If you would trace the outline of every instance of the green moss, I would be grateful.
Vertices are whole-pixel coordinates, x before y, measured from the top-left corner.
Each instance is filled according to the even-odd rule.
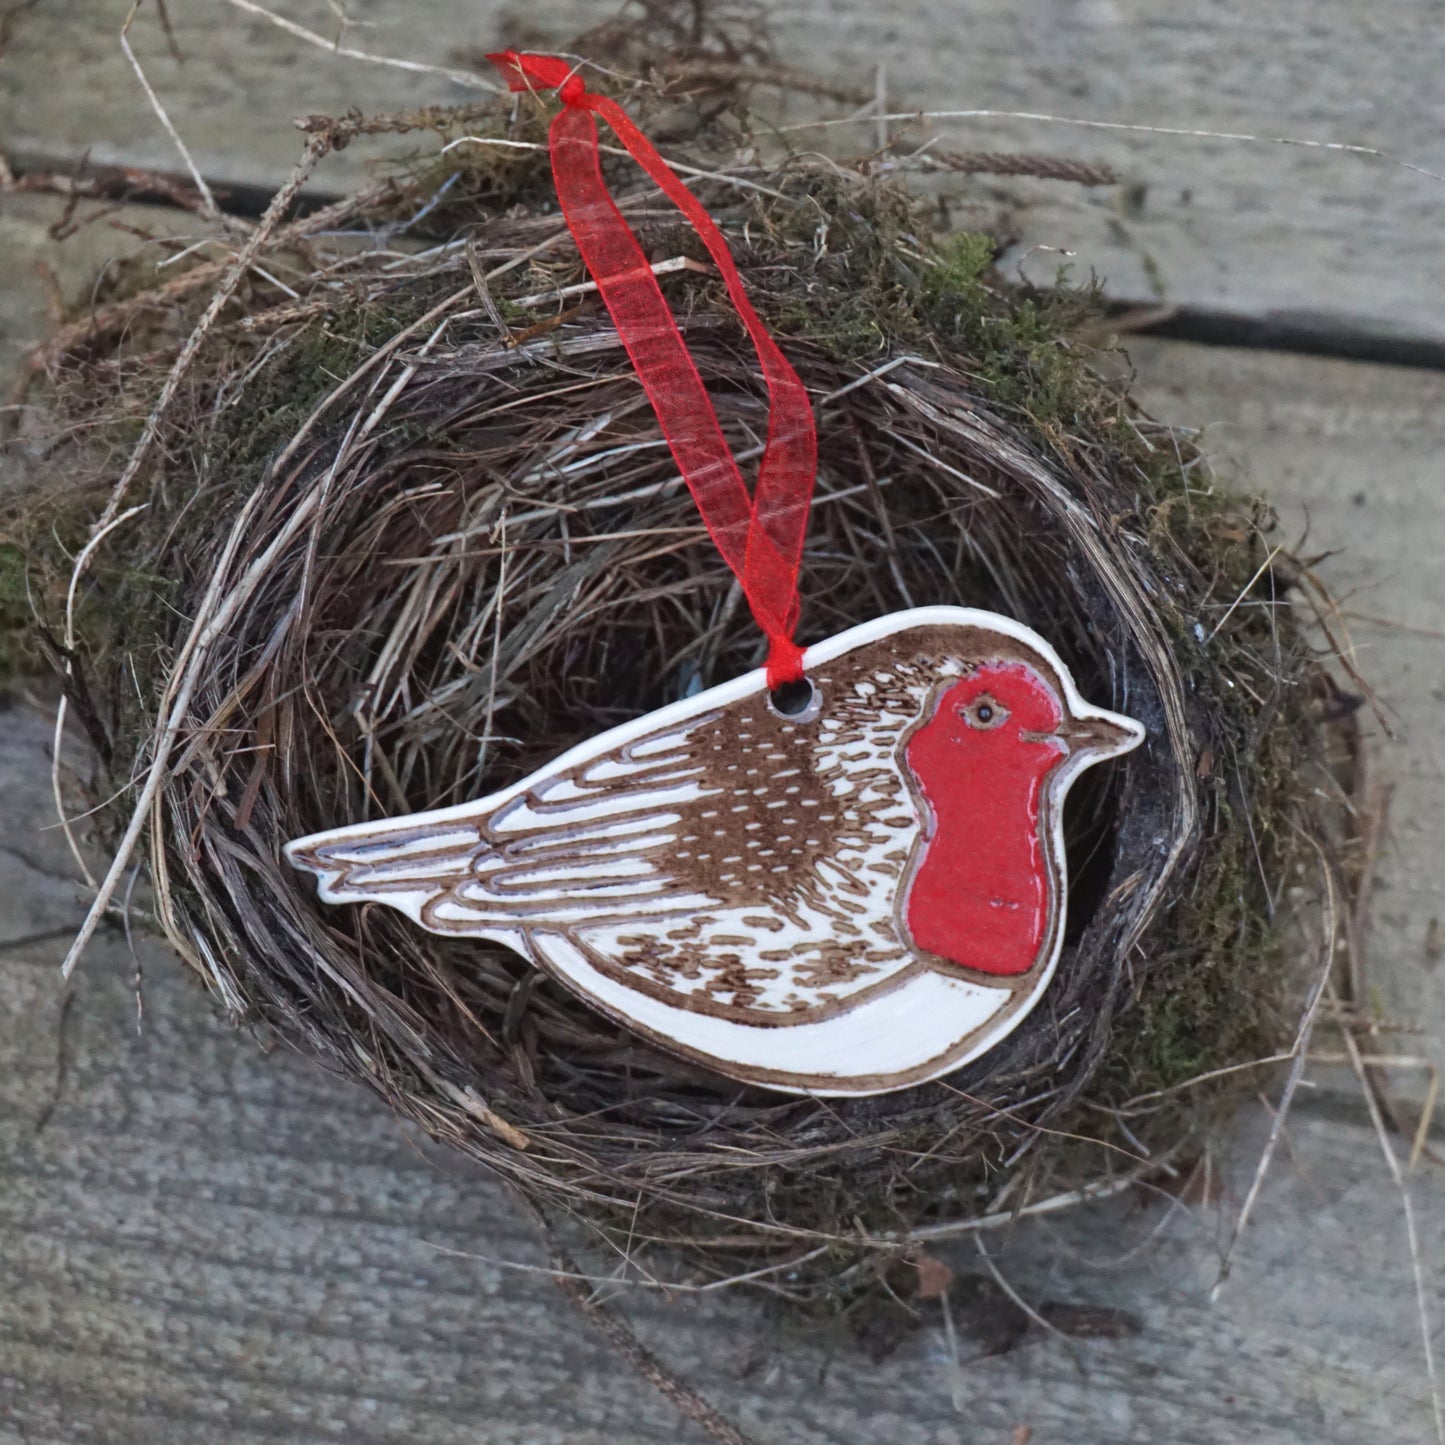
[[[340,303],[317,324],[306,329],[253,373],[199,439],[202,444],[196,451],[194,475],[222,477],[228,485],[253,478],[290,439],[317,404],[378,347],[423,315],[440,295],[440,288],[422,286],[387,305]]]
[[[1050,451],[1058,451],[1073,434],[1106,439],[1122,401],[1116,391],[1101,384],[1091,364],[1094,350],[1075,339],[1084,327],[1098,328],[1101,318],[1098,288],[1073,285],[1063,270],[1048,290],[1004,286],[994,272],[998,242],[987,234],[971,232],[934,236],[916,204],[897,191],[809,169],[781,181],[788,202],[762,201],[755,209],[775,241],[789,244],[791,266],[773,271],[786,283],[770,290],[766,272],[754,287],[761,309],[778,332],[804,338],[845,362],[860,365],[908,352],[963,363],[992,410],[1006,416]],[[1151,461],[1146,448],[1138,447],[1140,464]]]
[[[85,663],[94,672],[122,663],[137,681],[150,676],[178,584],[172,559],[185,556],[184,536],[193,529],[210,534],[323,397],[379,346],[424,313],[442,295],[442,286],[421,284],[379,304],[338,299],[336,307],[257,364],[258,343],[233,330],[215,331],[193,369],[193,389],[186,401],[195,424],[178,426],[168,439],[170,459],[164,491],[150,499],[174,530],[149,529],[139,553],[132,531],[98,550],[76,602],[76,629]],[[0,696],[49,670],[50,663],[39,644],[37,617],[58,635],[72,558],[83,545],[109,481],[102,476],[100,488],[82,484],[54,500],[21,499],[0,513]],[[86,441],[98,456],[125,456],[138,441],[162,376],[148,375],[134,381],[127,406],[97,418]],[[142,734],[144,717],[103,718],[121,746]],[[220,407],[213,406],[214,378],[246,377]],[[155,566],[147,548],[165,542],[171,560]],[[137,702],[134,685],[116,690],[116,697]],[[145,476],[132,491],[137,500],[147,494]]]
[[[51,663],[37,630],[37,614],[55,616],[54,635],[62,634],[57,606],[46,605],[64,599],[64,580],[69,574],[71,558],[83,544],[86,534],[88,510],[69,507],[37,507],[22,508],[8,515],[0,511],[0,699],[10,695],[23,683],[48,673]]]
[[[37,661],[29,635],[31,612],[27,589],[28,566],[26,552],[21,546],[11,542],[0,543],[0,699],[25,674],[33,669]]]

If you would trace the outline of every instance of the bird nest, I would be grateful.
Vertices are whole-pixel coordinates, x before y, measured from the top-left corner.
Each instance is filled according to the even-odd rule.
[[[549,1220],[572,1219],[626,1252],[667,1245],[711,1278],[746,1276],[797,1289],[979,1223],[1189,1173],[1248,1067],[1293,1045],[1303,996],[1294,938],[1333,933],[1310,869],[1342,836],[1330,719],[1348,716],[1294,604],[1308,578],[1269,536],[1270,512],[1214,480],[1190,442],[1132,405],[1088,293],[1004,289],[986,235],[931,236],[911,198],[862,170],[798,159],[696,175],[697,191],[729,234],[749,290],[816,402],[821,463],[802,576],[801,641],[924,603],[993,608],[1038,629],[1058,648],[1087,697],[1144,721],[1148,746],[1080,782],[1065,816],[1072,888],[1063,960],[1041,1003],[999,1047],[943,1081],[877,1098],[814,1100],[740,1086],[647,1047],[500,945],[433,936],[386,907],[326,908],[280,854],[284,841],[336,824],[458,803],[506,786],[584,738],[760,664],[762,643],[681,482],[638,381],[550,203],[537,100],[422,118],[433,131],[524,143],[463,146],[309,216],[277,206],[219,262],[192,255],[158,287],[122,273],[112,294],[42,354],[47,404],[18,441],[33,479],[3,521],[12,540],[12,670],[39,644],[63,674],[68,709],[96,745],[98,828],[114,848],[140,839],[152,890],[145,910],[229,1012],[376,1090],[404,1118],[498,1171]],[[657,267],[735,453],[755,456],[767,424],[756,360],[694,238],[623,169],[618,194]],[[317,154],[368,124],[310,122]]]

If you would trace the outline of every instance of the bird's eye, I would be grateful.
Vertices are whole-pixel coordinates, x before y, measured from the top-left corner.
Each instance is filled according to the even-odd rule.
[[[1001,725],[1009,716],[1008,710],[988,694],[981,694],[962,709],[962,716],[969,726],[978,730],[991,730]]]

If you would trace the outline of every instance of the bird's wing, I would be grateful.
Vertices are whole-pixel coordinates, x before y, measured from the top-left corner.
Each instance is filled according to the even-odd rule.
[[[544,769],[524,784],[477,803],[319,834],[288,846],[290,861],[319,875],[323,897],[332,902],[372,899],[394,905],[439,932],[473,933],[594,926],[618,917],[666,916],[708,906],[715,901],[680,871],[672,854],[684,808],[719,790],[703,783],[703,769],[688,739],[720,715],[707,711],[606,748]]]

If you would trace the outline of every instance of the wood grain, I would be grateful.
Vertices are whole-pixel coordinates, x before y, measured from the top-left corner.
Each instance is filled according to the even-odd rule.
[[[900,109],[991,109],[1374,146],[1434,171],[1445,171],[1445,91],[1438,83],[1438,11],[1430,0],[1398,0],[1379,8],[1348,0],[1229,0],[1184,8],[1123,0],[918,0],[904,8],[856,0],[777,0],[765,7],[781,59],[872,94],[877,64],[885,64],[887,98]],[[983,118],[939,124],[947,145],[974,150],[1024,150],[1107,163],[1125,178],[1120,186],[1088,190],[1054,181],[975,181],[971,202],[991,217],[1002,205],[1018,230],[1010,261],[1046,281],[1067,252],[1077,274],[1099,273],[1113,295],[1334,332],[1445,342],[1445,295],[1431,268],[1445,230],[1445,183],[1377,159],[1307,148],[1066,127],[1042,122]],[[297,113],[389,110],[475,96],[466,85],[338,58],[220,0],[169,0],[184,63],[170,56],[152,11],[143,9],[132,34],[136,52],[203,170],[222,181],[278,185],[301,150],[289,119]],[[12,81],[0,97],[0,138],[21,157],[103,160],[174,168],[178,161],[118,47],[124,0],[73,0],[16,11],[6,64]],[[349,0],[345,28],[325,0],[276,0],[284,15],[352,48],[465,69],[498,43],[558,44],[601,15],[582,0],[423,0],[412,6]],[[335,188],[355,180],[368,153],[360,147],[328,163],[314,183]],[[872,126],[855,131],[857,148],[874,145]],[[968,224],[968,203],[953,218]]]

